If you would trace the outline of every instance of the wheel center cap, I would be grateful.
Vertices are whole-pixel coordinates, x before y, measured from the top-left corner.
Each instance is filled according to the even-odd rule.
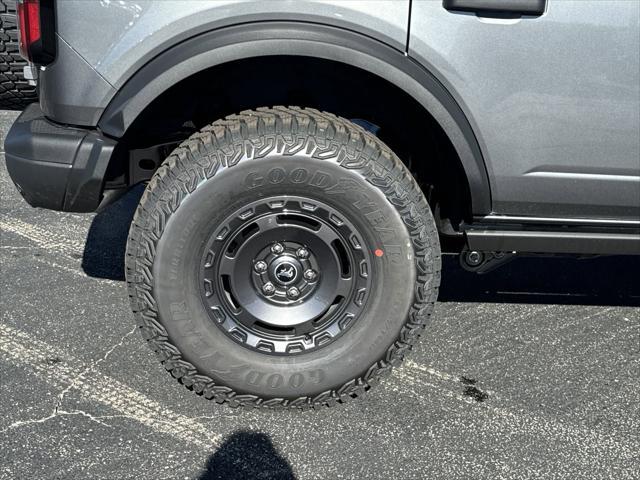
[[[297,269],[293,264],[289,263],[281,263],[275,270],[275,275],[277,280],[284,284],[294,281],[297,275]]]
[[[271,279],[281,285],[289,285],[298,281],[300,277],[301,267],[298,261],[291,257],[286,256],[275,259],[270,266],[270,275]]]

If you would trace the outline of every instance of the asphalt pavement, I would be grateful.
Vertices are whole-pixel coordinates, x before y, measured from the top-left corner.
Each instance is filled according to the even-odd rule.
[[[628,479],[640,477],[640,257],[564,258],[521,258],[483,277],[462,271],[453,257],[445,260],[441,295],[432,322],[410,359],[364,398],[344,406],[307,412],[242,410],[218,405],[189,392],[167,374],[136,332],[123,279],[124,241],[140,190],[134,190],[100,214],[81,215],[32,209],[20,196],[10,181],[0,152],[0,478],[5,479],[414,479],[492,479],[499,478]],[[16,114],[0,111],[0,141]]]

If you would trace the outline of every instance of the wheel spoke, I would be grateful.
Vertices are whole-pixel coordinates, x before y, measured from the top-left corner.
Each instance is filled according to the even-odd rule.
[[[228,257],[226,254],[221,256],[220,262],[218,267],[218,271],[220,275],[233,275],[235,263],[234,259]]]
[[[330,244],[336,240],[340,239],[339,235],[337,234],[335,230],[327,225],[322,224],[320,229],[314,233],[326,243]]]
[[[343,278],[345,277],[340,277],[337,283],[336,294],[345,297],[347,297],[351,291],[353,282],[352,281],[352,277]]]
[[[258,226],[260,232],[263,233],[267,231],[279,227],[274,217],[268,216],[264,216],[255,220],[255,222]]]
[[[313,322],[312,321],[308,321],[302,324],[294,326],[295,335],[298,336],[303,336],[312,333],[316,328]]]
[[[252,330],[257,319],[252,315],[242,308],[241,310],[233,313],[233,317],[247,328]]]

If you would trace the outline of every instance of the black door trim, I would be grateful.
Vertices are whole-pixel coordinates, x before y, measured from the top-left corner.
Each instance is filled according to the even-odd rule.
[[[477,13],[498,14],[511,14],[539,16],[545,12],[546,0],[443,0],[443,5],[445,9],[452,11],[461,11]]]

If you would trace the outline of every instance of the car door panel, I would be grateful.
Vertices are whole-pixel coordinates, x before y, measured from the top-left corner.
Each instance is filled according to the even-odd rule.
[[[473,126],[484,154],[492,189],[493,211],[498,214],[555,217],[584,217],[618,219],[640,219],[640,2],[548,0],[544,14],[540,16],[512,15],[488,12],[477,13],[445,9],[442,2],[417,0],[412,3],[409,54],[436,74],[460,104]]]

